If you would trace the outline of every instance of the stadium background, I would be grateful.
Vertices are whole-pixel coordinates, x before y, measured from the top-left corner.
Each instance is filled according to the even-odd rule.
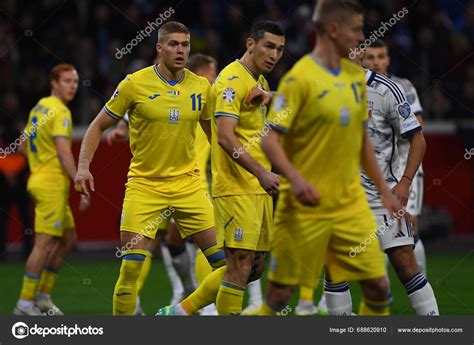
[[[56,64],[62,62],[72,63],[77,67],[81,80],[76,98],[70,106],[75,124],[73,149],[77,159],[81,138],[88,124],[112,94],[119,81],[128,73],[149,65],[155,56],[156,30],[132,48],[131,53],[117,54],[119,50],[134,39],[148,25],[172,8],[174,13],[168,20],[180,20],[190,28],[192,40],[191,53],[204,52],[217,58],[220,68],[243,54],[247,35],[253,21],[262,18],[276,20],[285,27],[287,40],[283,58],[268,78],[274,89],[280,77],[300,57],[311,49],[316,36],[311,21],[313,1],[162,1],[142,0],[128,1],[56,0],[24,1],[4,0],[0,6],[0,147],[6,147],[17,139],[31,109],[38,99],[49,93],[48,72]],[[392,61],[390,70],[393,74],[410,79],[417,88],[424,110],[426,125],[427,152],[424,159],[425,175],[425,200],[423,213],[420,219],[420,233],[427,247],[429,277],[438,296],[441,314],[474,314],[474,298],[471,292],[474,282],[474,158],[474,112],[474,1],[460,0],[362,1],[366,9],[365,29],[366,37],[405,6],[409,13],[386,31],[384,38],[390,46]],[[127,141],[122,141],[111,147],[102,141],[91,169],[95,178],[97,191],[93,196],[91,208],[84,214],[77,213],[78,196],[73,193],[71,197],[78,231],[78,246],[63,268],[55,294],[55,301],[69,314],[108,314],[111,309],[112,290],[120,267],[115,252],[119,237],[118,226],[130,153]],[[23,261],[32,237],[32,217],[31,206],[24,191],[28,172],[23,160],[16,155],[0,155],[0,314],[10,314],[20,290]],[[143,294],[145,311],[150,314],[159,306],[167,303],[171,295],[169,284],[161,261],[156,260]],[[410,308],[401,286],[392,275],[395,302],[392,311],[396,313],[411,314]]]

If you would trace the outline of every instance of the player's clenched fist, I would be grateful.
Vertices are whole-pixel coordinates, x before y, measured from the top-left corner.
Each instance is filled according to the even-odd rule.
[[[291,180],[292,184],[292,190],[295,195],[299,201],[303,204],[307,206],[314,206],[318,205],[320,200],[320,196],[315,187],[306,180],[301,176],[297,176]]]
[[[258,179],[262,187],[269,195],[273,196],[278,195],[280,182],[279,175],[276,174],[271,172],[266,171],[259,176],[258,175]]]
[[[90,191],[95,191],[94,184],[94,179],[92,175],[88,169],[81,169],[79,168],[74,180],[75,190],[80,193],[86,195],[90,198]]]

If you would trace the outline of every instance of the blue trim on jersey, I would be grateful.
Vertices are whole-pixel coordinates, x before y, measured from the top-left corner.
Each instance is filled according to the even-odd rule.
[[[142,254],[127,254],[121,257],[123,258],[121,259],[125,260],[142,261],[144,261],[146,256]]]
[[[103,110],[110,116],[115,119],[118,119],[119,120],[123,118],[124,117],[117,115],[119,114],[116,114],[109,109],[106,105],[104,105]]]
[[[181,76],[177,81],[173,80],[168,80],[160,73],[158,69],[158,65],[154,65],[154,70],[157,75],[162,81],[171,86],[174,86],[182,82],[185,76],[185,70],[183,70],[183,72]]]
[[[252,77],[254,79],[257,81],[258,81],[259,77],[254,74],[244,63],[239,60],[241,59],[237,59],[237,60],[241,65]]]
[[[414,128],[411,130],[402,134],[402,138],[407,139],[409,138],[414,134],[422,130],[422,128],[423,127],[419,126],[415,128]]]
[[[402,92],[398,86],[392,81],[382,75],[378,74],[377,73],[374,79],[374,80],[384,85],[393,93],[398,104],[402,104],[406,102],[406,100]]]
[[[237,115],[232,113],[224,112],[215,112],[214,115],[216,117],[221,116],[230,117],[238,119],[241,118]]]
[[[370,85],[373,81],[376,75],[376,72],[371,70],[368,70],[372,73],[371,74],[366,83],[367,86],[371,86]]]
[[[313,54],[314,53],[309,53],[311,54],[308,54],[316,64],[334,76],[336,76],[337,77],[340,73],[342,69],[342,66],[340,65],[336,68],[335,69],[331,69],[325,66],[318,62],[316,58]]]

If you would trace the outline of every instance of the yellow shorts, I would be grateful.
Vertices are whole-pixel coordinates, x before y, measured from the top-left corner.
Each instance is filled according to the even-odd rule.
[[[69,204],[69,188],[70,182],[68,177],[60,174],[44,174],[34,174],[28,179],[27,190],[35,205],[35,218],[34,227],[35,233],[48,235],[58,237],[62,237],[65,229],[70,229],[75,228],[74,219]]]
[[[243,195],[216,197],[213,199],[215,209],[217,240],[219,245],[232,248],[246,249],[256,251],[269,251],[271,247],[273,219],[272,215],[273,200],[268,194],[257,194],[255,195]]]
[[[172,216],[175,221],[181,236],[185,238],[202,231],[214,227],[214,216],[212,204],[207,194],[203,189],[200,177],[193,174],[164,179],[130,178],[127,183],[122,212],[120,230],[138,233],[149,238],[155,238],[157,230],[166,228]]]
[[[272,246],[272,256],[268,278],[277,283],[288,285],[301,285],[312,288],[316,288],[324,263],[328,267],[330,279],[335,283],[346,281],[357,281],[382,277],[385,273],[385,262],[376,234],[376,223],[373,215],[368,208],[367,211],[358,213],[352,217],[327,219],[297,219],[285,217],[281,217],[275,222],[274,239]],[[356,253],[356,247],[361,249]]]

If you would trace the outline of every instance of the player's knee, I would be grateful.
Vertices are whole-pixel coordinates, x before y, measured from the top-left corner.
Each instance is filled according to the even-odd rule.
[[[295,287],[290,285],[284,285],[273,282],[269,282],[267,294],[267,298],[270,303],[274,306],[280,309],[285,308],[292,295],[294,291]]]
[[[263,273],[265,265],[265,261],[266,253],[256,253],[255,256],[251,271],[249,277],[248,283],[260,279]]]
[[[227,249],[227,272],[231,273],[238,274],[243,277],[244,276],[248,278],[252,271],[254,260],[254,253],[250,251],[246,250],[236,249]]]
[[[167,243],[167,246],[171,256],[174,257],[175,257],[183,253],[186,249],[185,243],[183,242],[178,244],[174,243]]]
[[[34,244],[35,249],[42,250],[40,251],[48,252],[50,251],[57,240],[55,237],[43,235],[41,236],[37,236],[37,237]]]
[[[387,251],[392,265],[397,275],[401,281],[407,281],[416,274],[419,270],[413,251],[412,246],[405,246],[403,247],[397,247]]]
[[[363,292],[365,297],[371,300],[375,300],[379,301],[384,300],[389,300],[390,288],[388,280],[385,276],[379,278],[368,280],[363,282],[362,285]]]

